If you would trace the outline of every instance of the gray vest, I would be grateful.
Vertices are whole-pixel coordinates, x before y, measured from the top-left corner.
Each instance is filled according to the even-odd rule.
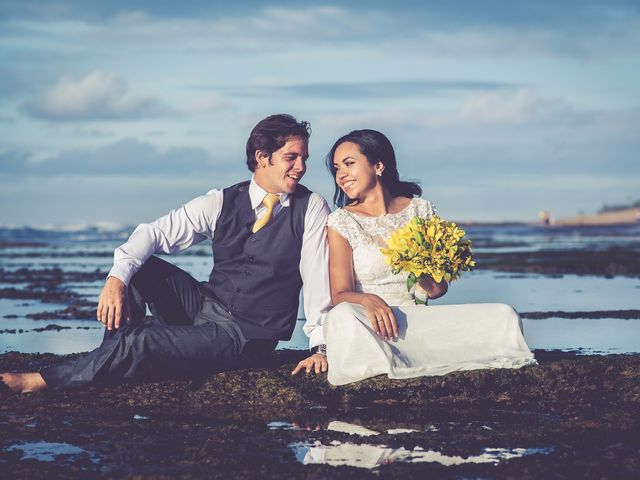
[[[217,221],[212,245],[214,262],[207,290],[227,308],[248,340],[256,339],[289,340],[296,324],[300,292],[302,284],[299,268],[306,210],[311,191],[299,184],[295,192],[289,196],[290,202],[289,207],[283,209],[264,227],[254,234],[251,230],[255,220],[255,214],[252,208],[249,193],[249,182],[243,182],[224,189],[223,208]]]

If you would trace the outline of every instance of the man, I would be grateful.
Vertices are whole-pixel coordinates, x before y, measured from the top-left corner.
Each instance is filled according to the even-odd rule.
[[[307,122],[299,122],[291,115],[272,115],[259,122],[252,131],[246,146],[247,164],[253,175],[251,180],[220,190],[212,190],[151,223],[139,225],[126,243],[115,250],[114,263],[99,299],[96,318],[106,327],[103,343],[95,350],[37,372],[17,374],[4,373],[0,377],[14,392],[30,392],[48,388],[68,388],[94,382],[111,382],[125,379],[183,375],[224,369],[249,358],[258,360],[273,351],[278,341],[290,338],[296,323],[299,294],[302,287],[307,321],[303,329],[310,338],[312,355],[299,363],[292,373],[327,371],[327,363],[323,351],[322,321],[330,306],[325,225],[329,209],[324,199],[298,183],[306,171],[310,130]],[[152,255],[156,253],[177,253],[207,238],[212,238],[214,265],[208,282],[198,282],[186,272]],[[147,304],[152,314],[152,321],[144,320]]]

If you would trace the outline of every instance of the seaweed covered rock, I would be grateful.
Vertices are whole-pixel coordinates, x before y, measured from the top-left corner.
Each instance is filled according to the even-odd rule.
[[[305,352],[277,351],[267,362],[197,378],[152,381],[89,387],[72,391],[47,391],[17,396],[4,389],[0,394],[0,464],[10,477],[64,478],[138,476],[142,478],[174,477],[295,478],[360,478],[378,475],[394,478],[415,476],[505,478],[581,477],[586,478],[632,478],[640,474],[637,452],[640,446],[640,355],[579,356],[560,352],[535,351],[540,365],[517,370],[481,370],[407,380],[390,380],[383,376],[336,388],[328,384],[325,376],[289,374]],[[61,359],[55,355],[0,354],[0,370],[30,370]],[[361,456],[373,451],[379,460],[365,470],[362,457],[352,463],[331,463],[330,457],[356,451]],[[51,461],[40,461],[30,448],[52,450]]]

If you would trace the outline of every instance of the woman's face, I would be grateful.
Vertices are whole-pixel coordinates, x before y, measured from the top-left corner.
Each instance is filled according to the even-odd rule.
[[[382,162],[373,166],[361,152],[358,145],[351,142],[344,142],[338,146],[334,154],[333,165],[335,169],[335,180],[340,189],[351,199],[361,198],[363,194],[377,186],[379,180],[378,173],[382,173],[383,167]]]

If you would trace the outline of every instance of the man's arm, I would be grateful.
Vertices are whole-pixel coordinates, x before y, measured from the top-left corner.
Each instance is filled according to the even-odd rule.
[[[310,197],[305,218],[305,229],[302,244],[300,266],[300,271],[303,282],[303,291],[304,309],[306,320],[303,330],[308,337],[311,350],[324,345],[323,326],[324,319],[331,307],[328,271],[328,250],[326,234],[326,228],[327,218],[330,211],[326,201],[320,196],[314,193]],[[298,364],[291,374],[295,374],[304,369],[308,373],[315,371],[315,373],[326,372],[328,366],[325,355],[321,353],[315,353]]]
[[[200,196],[150,223],[138,225],[126,243],[116,249],[114,255],[114,264],[109,274],[120,279],[127,286],[131,278],[141,267],[148,258],[156,253],[174,254],[206,239],[213,237],[216,222],[221,210],[223,195],[221,190],[213,190],[204,195]]]
[[[114,263],[100,296],[97,311],[97,317],[109,330],[119,327],[122,319],[129,318],[126,302],[126,288],[132,277],[153,254],[158,253],[172,254],[183,250],[207,238],[212,238],[217,220],[222,208],[223,195],[221,190],[212,190],[206,194],[196,198],[151,223],[139,225],[126,242],[115,250]]]

